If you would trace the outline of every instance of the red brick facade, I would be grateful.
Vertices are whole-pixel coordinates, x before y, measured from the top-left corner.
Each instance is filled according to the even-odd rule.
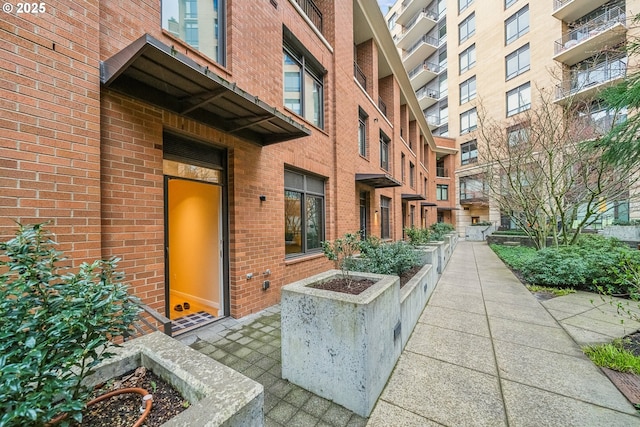
[[[281,286],[333,266],[319,253],[286,258],[283,237],[285,166],[325,178],[325,239],[332,239],[360,227],[360,193],[368,193],[368,234],[380,235],[380,195],[391,198],[391,239],[402,239],[402,193],[423,193],[423,178],[428,178],[427,201],[435,201],[435,154],[421,152],[429,149],[402,101],[400,86],[392,74],[378,79],[378,46],[374,38],[359,44],[354,58],[354,3],[339,1],[316,1],[323,15],[323,34],[310,25],[292,1],[226,1],[226,65],[222,67],[161,28],[161,1],[47,1],[45,13],[35,15],[8,13],[0,14],[0,172],[0,236],[12,235],[16,220],[23,223],[49,221],[61,248],[77,263],[96,258],[121,257],[120,266],[136,294],[158,311],[165,312],[165,178],[163,172],[163,131],[171,130],[226,150],[226,207],[228,211],[228,294],[231,316],[240,317],[277,303]],[[100,85],[100,65],[146,33],[164,43],[311,129],[311,136],[265,146],[254,143]],[[283,106],[283,25],[324,68],[324,125],[322,130]],[[355,173],[387,173],[399,181],[401,153],[416,166],[416,185],[377,189],[355,182]],[[358,107],[367,113],[367,156],[358,155]],[[391,139],[388,172],[380,169],[380,130]],[[426,226],[436,221],[435,208],[421,208],[419,201],[404,202],[426,215]],[[354,78],[354,59],[367,75],[367,91],[363,91]],[[269,270],[270,289],[262,290],[262,273]],[[387,106],[386,118],[380,110],[378,94]],[[247,273],[260,274],[249,279]]]

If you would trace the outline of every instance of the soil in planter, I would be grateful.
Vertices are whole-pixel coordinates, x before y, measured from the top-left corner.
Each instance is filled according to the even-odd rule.
[[[342,278],[337,278],[326,282],[310,285],[314,288],[357,295],[372,286],[375,282],[368,279],[355,279],[349,280]]]
[[[153,402],[151,410],[142,425],[148,427],[154,427],[159,426],[189,407],[189,403],[174,389],[167,383],[151,371],[141,367],[114,380],[96,387],[93,398],[117,389],[132,387],[139,387],[148,391],[153,397]],[[84,409],[82,424],[73,424],[77,426],[106,427],[129,427],[134,425],[140,417],[141,395],[132,393],[118,395]]]
[[[411,268],[399,276],[400,278],[400,288],[401,288],[407,283],[421,270],[423,266],[419,265]]]

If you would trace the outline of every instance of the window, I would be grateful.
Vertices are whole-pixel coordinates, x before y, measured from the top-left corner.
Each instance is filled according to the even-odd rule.
[[[482,180],[477,176],[465,177],[461,177],[459,181],[460,201],[471,200],[486,200],[486,186]]]
[[[468,70],[474,66],[476,62],[476,56],[475,43],[468,48],[461,52],[459,56],[459,62],[460,74]]]
[[[380,207],[381,219],[380,217],[381,225],[381,239],[390,239],[390,211],[391,199],[387,198],[388,197],[381,196],[380,203]]]
[[[519,0],[505,0],[505,9],[506,9],[518,1]]]
[[[478,162],[478,157],[477,140],[473,140],[469,141],[460,145],[461,159],[461,164],[465,165]]]
[[[319,128],[323,128],[323,74],[322,67],[315,59],[308,55],[295,50],[285,40],[285,45],[283,53],[284,87],[284,106],[304,118]]]
[[[390,139],[380,130],[380,167],[385,170],[389,172],[389,151]]]
[[[414,205],[410,205],[410,226],[413,227],[415,226],[415,207]]]
[[[529,30],[529,9],[528,4],[510,17],[505,21],[505,44],[509,44],[528,32]]]
[[[529,44],[526,44],[514,52],[510,54],[506,57],[506,81],[529,70],[530,68],[530,55]]]
[[[406,174],[405,168],[406,170],[405,163],[406,163],[405,154],[403,153],[401,153],[401,182],[405,182]]]
[[[463,43],[465,41],[475,33],[475,13],[472,13],[459,24],[459,43]]]
[[[415,188],[415,165],[411,162],[409,162],[409,183],[411,188]]]
[[[285,170],[284,174],[285,184],[285,251],[286,255],[302,254],[321,250],[321,243],[324,239],[324,180],[320,178],[293,171]]]
[[[444,184],[437,184],[436,187],[436,200],[440,201],[444,201],[448,200],[448,185]]]
[[[225,8],[226,2],[222,0],[162,0],[162,28],[221,65],[225,65],[225,46],[226,42],[225,15]]]
[[[423,195],[426,199],[427,198],[427,194],[428,182],[426,177],[424,178],[423,179]]]
[[[530,83],[528,82],[508,92],[506,96],[507,110],[507,117],[508,117],[521,112],[527,110],[531,107],[531,96]]]
[[[393,30],[393,29],[395,26],[397,18],[397,13],[393,13],[391,17],[388,20],[388,26],[389,30]]]
[[[473,0],[458,0],[458,5],[459,13],[460,13],[469,7],[473,2]]]
[[[368,156],[367,155],[367,131],[366,133],[367,125],[367,121],[368,117],[366,113],[361,109],[359,109],[359,117],[358,140],[358,144],[359,154],[364,157]]]
[[[476,78],[477,77],[473,76],[460,84],[460,103],[461,105],[475,98],[476,96]]]
[[[520,124],[507,128],[507,139],[508,145],[512,147],[529,141],[529,127],[523,124]]]
[[[460,114],[460,134],[471,132],[477,128],[477,111],[475,107],[471,109]]]

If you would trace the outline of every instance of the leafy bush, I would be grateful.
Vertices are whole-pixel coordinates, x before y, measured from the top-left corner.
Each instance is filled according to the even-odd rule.
[[[442,222],[438,222],[431,225],[430,228],[432,232],[431,240],[437,241],[442,240],[443,235],[456,231],[452,224]]]
[[[520,230],[498,230],[491,233],[494,235],[518,236],[527,236],[527,235],[524,231]]]
[[[0,426],[43,425],[61,413],[68,413],[70,417],[63,424],[68,424],[70,419],[81,420],[81,412],[91,392],[80,382],[91,374],[96,365],[113,354],[109,353],[114,340],[125,335],[138,314],[138,306],[127,293],[127,286],[121,283],[122,276],[115,272],[116,260],[81,264],[78,272],[62,274],[58,264],[65,261],[61,253],[54,249],[55,244],[41,225],[25,226],[20,225],[16,237],[0,245]]]
[[[476,223],[472,223],[471,226],[490,226],[494,224],[490,221],[480,221]]]
[[[536,257],[536,252],[535,248],[520,246],[507,246],[494,244],[490,246],[492,249],[502,260],[506,264],[511,268],[515,270],[520,270],[529,262]]]
[[[357,233],[345,233],[343,237],[334,240],[333,242],[329,241],[323,241],[322,246],[324,254],[329,260],[334,261],[336,265],[342,272],[343,276],[350,285],[351,281],[350,270],[353,270],[353,257],[360,249],[360,235]]]
[[[409,239],[411,245],[417,246],[423,244],[428,243],[431,239],[431,230],[427,228],[417,228],[413,226],[409,228],[405,228],[405,233]]]
[[[356,259],[354,269],[371,273],[400,275],[415,266],[420,264],[420,256],[411,246],[402,241],[380,244],[378,239],[368,239],[361,243],[361,254],[360,258]]]
[[[640,226],[640,219],[634,219],[629,221],[625,221],[616,219],[616,220],[613,221],[612,225],[627,226]]]

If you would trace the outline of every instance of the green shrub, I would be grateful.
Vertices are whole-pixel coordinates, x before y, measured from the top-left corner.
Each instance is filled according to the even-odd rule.
[[[114,345],[113,340],[126,335],[139,312],[138,305],[127,293],[127,286],[121,283],[122,276],[115,272],[117,259],[82,264],[77,273],[61,273],[60,262],[68,264],[59,252],[54,249],[54,243],[42,225],[24,226],[20,225],[16,237],[0,245],[0,426],[43,425],[62,412],[70,416],[62,425],[68,424],[70,419],[78,420],[91,391],[80,382],[91,374],[96,365],[112,355],[108,350]]]
[[[355,260],[354,270],[380,274],[387,274],[400,275],[415,266],[420,264],[420,257],[417,251],[415,251],[411,245],[401,241],[390,243],[379,244],[379,241],[368,239],[361,243],[361,256]]]
[[[515,236],[527,236],[527,235],[524,231],[520,230],[497,230],[492,233],[492,235],[496,235]]]
[[[322,246],[324,254],[328,259],[335,262],[337,268],[341,270],[344,277],[350,285],[351,281],[350,271],[353,270],[353,257],[360,249],[360,237],[359,233],[345,233],[343,237],[334,240],[333,242],[329,241],[323,241]]]
[[[456,231],[452,224],[442,222],[438,222],[433,224],[429,227],[432,232],[431,239],[435,241],[440,241],[444,235]]]
[[[482,221],[475,223],[471,224],[471,226],[490,226],[494,224],[490,221]]]
[[[410,244],[416,246],[421,245],[427,243],[431,240],[431,230],[427,228],[417,228],[413,226],[404,230],[406,235],[409,239]]]
[[[515,270],[521,270],[525,264],[527,264],[531,259],[535,258],[537,252],[534,248],[522,246],[507,246],[494,244],[490,246],[495,253],[511,268]]]

